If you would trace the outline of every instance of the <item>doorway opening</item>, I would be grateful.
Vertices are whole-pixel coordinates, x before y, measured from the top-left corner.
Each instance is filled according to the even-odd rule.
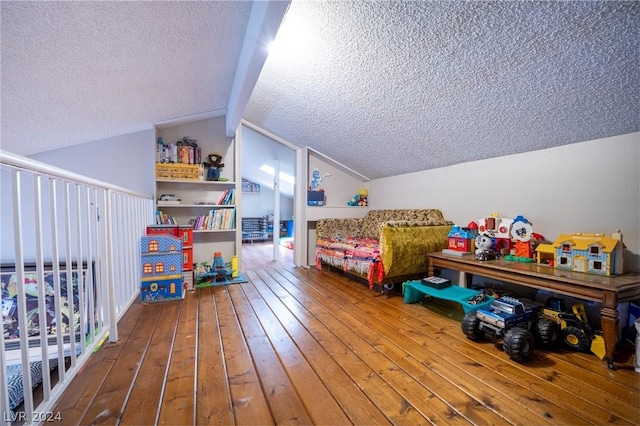
[[[299,148],[242,119],[241,165],[242,169],[242,197],[241,208],[242,244],[241,254],[243,270],[252,270],[273,267],[291,267],[295,265],[295,255],[296,243],[294,239],[295,185],[297,151]]]

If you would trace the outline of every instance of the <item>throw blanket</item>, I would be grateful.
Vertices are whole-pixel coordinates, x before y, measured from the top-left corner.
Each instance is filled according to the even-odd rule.
[[[384,277],[384,270],[380,256],[379,241],[372,239],[348,237],[344,239],[340,238],[331,238],[319,240],[316,247],[316,267],[321,270],[321,262],[346,270],[353,271],[361,275],[366,275],[371,289],[373,287],[376,276],[381,281]]]

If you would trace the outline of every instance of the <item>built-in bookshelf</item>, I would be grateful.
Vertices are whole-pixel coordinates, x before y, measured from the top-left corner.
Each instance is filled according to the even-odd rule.
[[[214,252],[222,252],[223,258],[230,261],[232,256],[237,255],[240,245],[240,234],[237,230],[236,219],[240,191],[236,174],[238,170],[236,163],[238,149],[235,138],[227,137],[225,133],[225,118],[221,117],[204,117],[157,124],[156,129],[155,154],[156,166],[155,192],[156,200],[156,223],[171,223],[181,225],[190,225],[194,228],[193,258],[194,264],[212,260]],[[216,173],[211,173],[208,166],[202,163],[213,164],[217,159]]]

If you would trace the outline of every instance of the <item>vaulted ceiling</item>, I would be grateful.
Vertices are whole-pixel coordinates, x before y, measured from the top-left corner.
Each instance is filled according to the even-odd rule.
[[[246,106],[236,87],[248,39],[252,37],[252,2],[19,2],[1,1],[1,147],[25,155],[151,128],[154,123],[212,111],[239,111],[245,119],[296,145],[312,147],[371,179],[640,131],[640,1],[517,2],[383,1],[292,1],[278,34],[276,48],[269,54],[259,76],[245,75],[242,87],[248,99]]]

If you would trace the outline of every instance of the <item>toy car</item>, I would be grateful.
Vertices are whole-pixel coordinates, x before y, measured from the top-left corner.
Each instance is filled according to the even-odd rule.
[[[558,336],[558,327],[556,323],[539,316],[543,306],[526,303],[516,298],[504,296],[491,302],[491,309],[480,309],[468,313],[463,317],[461,328],[464,334],[471,340],[478,341],[486,335],[497,339],[502,338],[504,351],[515,361],[523,362],[529,359],[533,351],[534,345],[534,332],[536,341],[546,346],[551,346],[556,343]]]
[[[163,194],[160,196],[160,200],[163,201],[180,201],[180,200],[176,195],[172,194]]]
[[[585,352],[589,350],[601,359],[605,356],[605,350],[604,339],[601,335],[596,333],[589,324],[584,306],[581,302],[573,305],[570,312],[566,307],[563,299],[556,297],[551,297],[546,300],[545,306],[541,314],[544,317],[559,325],[561,338],[565,345],[574,350]]]
[[[485,261],[492,260],[496,258],[496,254],[492,248],[492,240],[490,236],[483,234],[479,234],[476,238],[474,242],[476,248],[475,253],[475,259],[481,261]]]

